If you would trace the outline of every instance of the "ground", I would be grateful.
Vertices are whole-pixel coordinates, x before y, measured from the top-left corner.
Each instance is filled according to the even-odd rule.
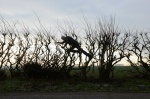
[[[17,93],[19,92],[15,93],[13,92],[11,93],[0,93],[0,99],[149,99],[150,97],[150,93],[123,93],[107,92],[58,92],[42,93],[37,92],[25,93]]]

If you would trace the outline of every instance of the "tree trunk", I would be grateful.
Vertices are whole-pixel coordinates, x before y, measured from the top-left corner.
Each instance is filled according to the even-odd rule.
[[[112,73],[112,78],[114,76],[113,72],[113,68],[112,70],[113,66],[109,64],[110,65],[106,66],[106,70],[104,67],[100,69],[100,75],[99,76],[101,81],[109,81],[110,79],[111,71]]]

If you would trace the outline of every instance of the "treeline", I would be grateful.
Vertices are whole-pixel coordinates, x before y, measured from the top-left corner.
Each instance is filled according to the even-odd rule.
[[[87,73],[92,69],[94,69],[94,67],[98,67],[99,76],[98,79],[102,81],[108,80],[114,77],[113,70],[114,72],[114,65],[123,59],[126,59],[137,72],[143,77],[149,77],[150,73],[150,36],[149,32],[130,31],[130,30],[121,29],[116,25],[115,21],[112,17],[109,21],[105,20],[98,19],[94,25],[84,19],[84,28],[81,29],[82,33],[78,33],[72,24],[67,23],[64,28],[62,27],[59,28],[60,35],[67,35],[72,37],[80,43],[82,48],[92,55],[93,59],[91,60],[82,53],[74,53],[68,54],[66,50],[70,47],[69,46],[63,47],[61,44],[57,43],[61,39],[57,35],[53,35],[50,30],[49,32],[40,22],[40,27],[36,29],[36,33],[32,33],[29,28],[23,25],[22,24],[23,28],[20,30],[17,29],[15,22],[12,24],[4,20],[0,20],[0,70],[1,68],[0,75],[1,79],[5,77],[4,71],[8,70],[10,74],[6,76],[15,77],[20,76],[20,75],[31,78],[38,78],[61,79],[74,77],[70,74],[74,67],[79,69],[80,72],[75,75],[81,78],[87,78]],[[142,66],[144,69],[144,71],[141,71],[138,66]],[[130,58],[134,56],[134,60]]]

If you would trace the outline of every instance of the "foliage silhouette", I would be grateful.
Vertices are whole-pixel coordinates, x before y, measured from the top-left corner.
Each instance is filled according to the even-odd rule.
[[[43,73],[42,66],[40,64],[31,62],[32,63],[28,63],[24,64],[23,69],[25,76],[31,78],[41,78],[42,76],[42,71]]]
[[[6,79],[7,76],[6,75],[4,70],[0,70],[0,81]]]
[[[114,66],[123,59],[127,59],[127,60],[131,65],[135,69],[136,69],[138,73],[144,76],[150,76],[150,69],[149,65],[150,61],[150,40],[149,33],[139,32],[137,30],[134,36],[130,31],[122,30],[116,25],[115,20],[111,17],[109,21],[98,19],[96,22],[94,27],[88,20],[84,19],[84,28],[80,28],[83,33],[77,31],[73,24],[74,23],[65,22],[68,24],[63,25],[59,24],[58,31],[59,29],[59,35],[52,35],[51,31],[50,31],[40,23],[40,27],[36,26],[37,30],[32,31],[28,28],[24,26],[18,30],[16,26],[17,26],[15,22],[11,24],[4,19],[0,20],[0,69],[7,69],[10,73],[9,77],[13,77],[18,75],[22,73],[22,69],[25,76],[31,78],[39,78],[60,79],[71,78],[72,76],[71,74],[74,68],[78,68],[79,74],[78,72],[78,77],[84,78],[88,78],[88,73],[92,70],[94,75],[95,66],[98,71],[98,80],[102,81],[106,81],[114,78]],[[137,58],[137,63],[135,63],[131,60],[131,56],[134,54]],[[64,45],[56,42],[58,42],[60,38],[60,35],[64,35],[62,37]],[[144,72],[140,71],[138,67],[140,64],[145,70]],[[2,77],[3,79],[3,72],[1,72]]]

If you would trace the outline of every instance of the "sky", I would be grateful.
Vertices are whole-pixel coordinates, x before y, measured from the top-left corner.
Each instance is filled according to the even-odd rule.
[[[88,20],[93,21],[95,21],[97,17],[105,16],[106,17],[115,16],[115,20],[116,20],[118,24],[126,28],[135,28],[139,30],[149,30],[150,28],[150,8],[149,3],[150,5],[150,0],[0,0],[0,15],[4,18],[10,20],[17,20],[22,21],[29,26],[30,26],[34,23],[35,25],[37,22],[37,16],[40,18],[41,22],[47,26],[52,26],[57,24],[57,21],[62,21],[65,19],[69,19],[73,22],[78,24],[82,24],[80,23],[84,15]]]
[[[38,21],[37,17],[39,18],[42,23],[43,24],[48,27],[55,27],[58,23],[57,24],[58,21],[62,22],[66,19],[70,20],[74,23],[78,25],[82,24],[83,16],[91,22],[95,22],[96,19],[101,16],[106,17],[115,16],[115,19],[119,25],[130,29],[134,28],[142,31],[145,30],[150,30],[150,8],[149,3],[150,5],[150,0],[0,0],[0,16],[7,20],[12,20],[23,21],[27,26],[32,27],[33,25],[38,23]]]

